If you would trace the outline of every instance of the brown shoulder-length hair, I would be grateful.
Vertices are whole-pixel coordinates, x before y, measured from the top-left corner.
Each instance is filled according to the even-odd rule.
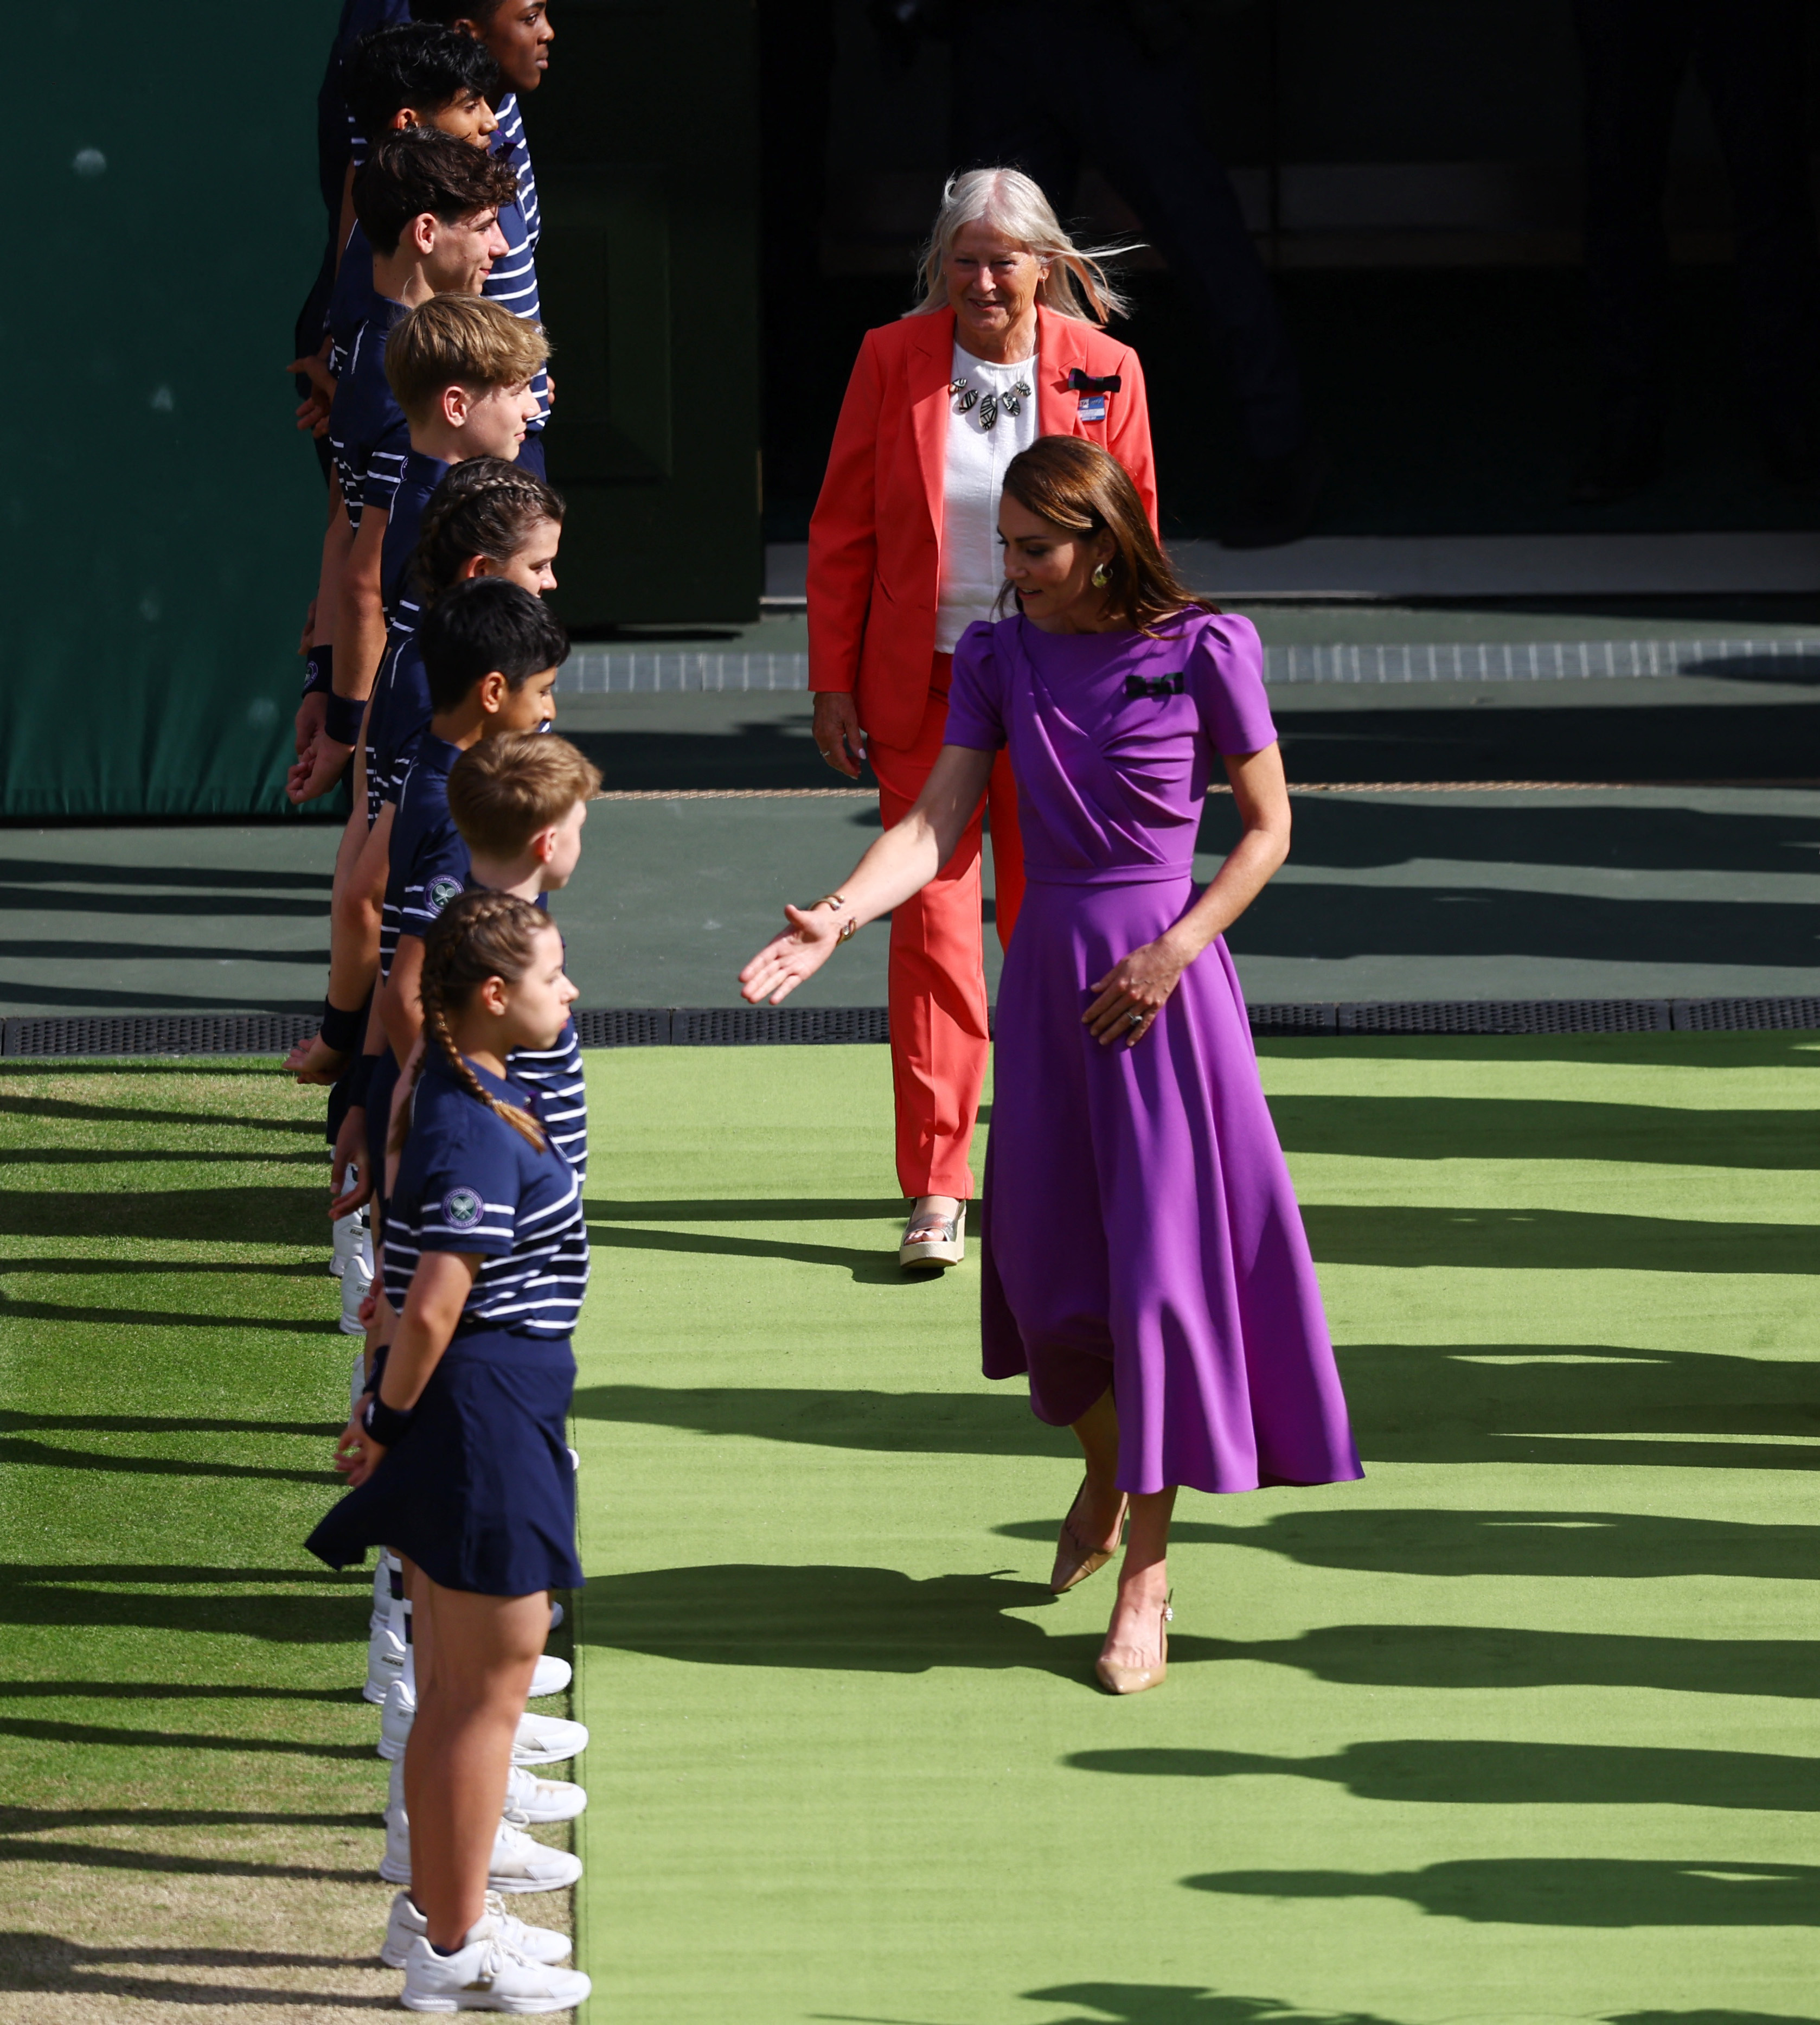
[[[1106,565],[1107,608],[1120,620],[1147,634],[1154,634],[1163,620],[1194,611],[1215,612],[1220,608],[1210,601],[1192,593],[1181,583],[1154,533],[1132,480],[1115,458],[1088,440],[1069,436],[1044,436],[1009,462],[1003,490],[1031,512],[1070,535],[1089,539],[1103,531],[1111,533],[1117,549]]]

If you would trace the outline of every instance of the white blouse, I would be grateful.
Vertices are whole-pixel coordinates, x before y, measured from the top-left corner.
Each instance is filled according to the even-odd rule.
[[[952,652],[968,624],[991,619],[1004,577],[996,516],[1005,469],[1013,457],[1036,442],[1037,433],[1036,358],[1005,365],[988,364],[956,344],[950,377],[981,396],[964,413],[956,412],[962,395],[949,395],[941,552],[941,578],[935,641],[937,652]],[[993,427],[983,427],[982,413],[987,395],[996,396],[998,405]],[[1003,404],[1007,394],[1017,401],[1019,412],[1013,416]],[[1030,390],[1026,397],[1011,393],[1019,383]]]

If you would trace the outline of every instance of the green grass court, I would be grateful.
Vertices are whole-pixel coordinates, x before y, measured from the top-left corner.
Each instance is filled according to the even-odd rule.
[[[1820,1975],[1813,1470],[1820,1448],[1814,1342],[1819,1035],[1767,1035],[1267,1043],[1263,1070],[1304,1203],[1369,1475],[1362,1486],[1180,1501],[1170,1681],[1129,1703],[1091,1687],[1111,1575],[1054,1602],[1040,1586],[1077,1473],[1070,1443],[975,1374],[975,1268],[913,1283],[896,1273],[883,1049],[640,1050],[592,1057],[596,1278],[578,1346],[584,1563],[575,1711],[593,1729],[575,1920],[597,1996],[583,2025],[1814,2025]],[[323,1260],[317,1104],[257,1063],[0,1064],[0,1339],[6,1400],[2,2020],[348,2020],[391,2005],[398,1979],[370,1964],[382,1921],[376,1714],[358,1702],[368,1584],[308,1564],[299,1542],[332,1492],[325,1465],[349,1362]]]

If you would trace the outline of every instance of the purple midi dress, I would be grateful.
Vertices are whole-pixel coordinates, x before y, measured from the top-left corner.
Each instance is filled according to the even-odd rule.
[[[1120,1420],[1119,1487],[1139,1494],[1184,1484],[1213,1494],[1350,1480],[1361,1476],[1309,1248],[1261,1084],[1238,981],[1223,939],[1214,942],[1189,968],[1139,1045],[1102,1047],[1081,1022],[1099,978],[1172,924],[1194,901],[1191,853],[1216,753],[1248,753],[1275,743],[1256,630],[1244,618],[1194,612],[1158,636],[1046,634],[1020,616],[970,627],[957,645],[945,741],[980,751],[1008,747],[1018,790],[1027,886],[997,999],[993,1096],[982,1218],[982,1365],[989,1379],[1028,1374],[1033,1412],[1049,1424],[1071,1424],[1112,1384]]]

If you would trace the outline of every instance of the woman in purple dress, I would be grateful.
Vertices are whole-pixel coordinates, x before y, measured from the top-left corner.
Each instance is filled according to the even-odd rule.
[[[1111,457],[1083,440],[1044,437],[1007,467],[999,522],[1016,616],[969,628],[956,648],[944,750],[912,814],[875,843],[840,891],[786,914],[791,925],[740,972],[746,998],[778,1003],[861,924],[888,912],[936,875],[978,801],[997,750],[1008,746],[1018,786],[1028,888],[1001,978],[983,1225],[982,1342],[988,1377],[1028,1374],[1033,1409],[1047,1424],[1072,1426],[1086,1455],[1086,1478],[1062,1525],[1051,1588],[1065,1591],[1107,1563],[1131,1521],[1115,1607],[1096,1672],[1110,1692],[1137,1692],[1165,1678],[1169,1600],[1165,1553],[1176,1487],[1219,1493],[1356,1479],[1360,1472],[1297,1204],[1262,1090],[1237,976],[1221,938],[1287,855],[1291,813],[1253,627],[1187,594],[1157,546],[1131,480]],[[1216,752],[1231,785],[1243,833],[1209,886],[1196,891],[1191,855]]]

